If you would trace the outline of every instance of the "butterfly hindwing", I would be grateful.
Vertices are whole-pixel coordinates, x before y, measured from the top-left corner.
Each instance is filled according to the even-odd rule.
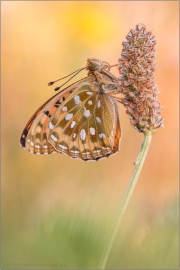
[[[115,134],[113,131],[117,123],[117,107],[114,101],[103,93],[93,91],[95,88],[93,84],[90,80],[86,80],[73,92],[69,98],[64,101],[64,102],[52,116],[50,119],[46,129],[47,139],[53,146],[57,152],[64,153],[71,157],[78,158],[85,160],[97,160],[101,158],[112,154],[117,151],[118,145],[114,148],[114,138]]]
[[[91,81],[89,78],[84,80],[64,103],[59,108],[49,121],[47,128],[47,138],[49,142],[53,145],[56,151],[65,153],[73,157],[74,157],[74,154],[79,154],[77,150],[78,146],[75,146],[78,142],[79,125],[86,122],[88,117],[93,113],[93,105],[91,111],[85,108],[85,102],[89,100],[91,95],[94,93],[90,91]]]

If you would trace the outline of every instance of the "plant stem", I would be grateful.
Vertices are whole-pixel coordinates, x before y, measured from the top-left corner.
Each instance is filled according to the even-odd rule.
[[[135,165],[134,170],[130,179],[129,184],[122,200],[121,206],[120,206],[116,220],[113,227],[109,241],[103,257],[101,263],[99,267],[99,269],[104,269],[106,265],[110,252],[120,225],[121,220],[124,213],[127,207],[135,187],[140,173],[150,146],[151,141],[152,137],[152,132],[150,131],[145,134],[141,145],[140,152],[135,163]]]

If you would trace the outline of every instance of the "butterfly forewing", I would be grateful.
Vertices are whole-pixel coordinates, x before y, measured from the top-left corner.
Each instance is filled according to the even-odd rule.
[[[21,146],[32,153],[37,154],[47,154],[56,153],[56,151],[52,145],[47,141],[46,132],[46,127],[49,120],[54,113],[64,101],[76,88],[79,83],[69,87],[64,91],[57,94],[51,98],[40,107],[34,114],[30,119],[24,129],[20,138],[20,142]]]
[[[31,118],[23,131],[20,140],[21,146],[32,153],[37,154],[63,153],[73,158],[78,158],[84,160],[97,160],[113,154],[117,152],[119,148],[119,140],[121,136],[120,126],[117,103],[114,98],[110,96],[111,91],[117,92],[118,87],[115,76],[108,72],[101,71],[101,69],[108,64],[96,59],[89,59],[88,62],[87,69],[89,70],[88,77],[70,86],[50,99],[39,108]]]

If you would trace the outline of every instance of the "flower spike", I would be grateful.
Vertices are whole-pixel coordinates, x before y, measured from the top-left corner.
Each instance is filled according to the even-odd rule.
[[[121,92],[123,95],[122,102],[126,109],[126,113],[130,116],[130,120],[131,124],[138,132],[145,133],[149,131],[155,131],[158,127],[164,126],[163,121],[161,114],[162,107],[161,107],[157,97],[159,93],[158,87],[155,83],[155,78],[154,74],[155,70],[155,61],[156,41],[154,35],[149,31],[146,28],[143,24],[138,24],[135,28],[130,30],[126,37],[126,40],[122,42],[123,47],[122,51],[121,56],[118,61],[118,69],[120,74],[118,79],[121,87]]]

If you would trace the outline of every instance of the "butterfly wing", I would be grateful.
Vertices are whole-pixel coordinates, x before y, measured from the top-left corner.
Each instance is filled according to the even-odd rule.
[[[113,154],[117,152],[119,147],[119,140],[121,135],[118,111],[118,108],[115,100],[99,90],[98,86],[92,81],[87,79],[77,88],[73,92],[54,113],[50,118],[46,128],[46,132],[47,140],[57,152],[64,153],[71,157],[86,160],[96,160]]]
[[[56,151],[52,145],[47,141],[46,132],[46,127],[48,122],[50,118],[59,107],[71,94],[81,83],[82,82],[78,82],[78,83],[73,84],[67,88],[60,92],[55,95],[43,104],[33,115],[28,122],[24,129],[20,138],[20,145],[31,153],[36,154],[47,154],[56,153]]]

